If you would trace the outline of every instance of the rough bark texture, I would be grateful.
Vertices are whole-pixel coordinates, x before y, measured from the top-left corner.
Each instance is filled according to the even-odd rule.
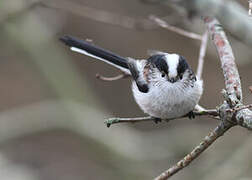
[[[235,58],[233,54],[232,49],[229,43],[221,25],[216,19],[210,17],[206,17],[205,19],[204,17],[204,21],[207,26],[209,32],[217,50],[223,71],[224,78],[225,82],[225,86],[229,97],[230,98],[229,105],[233,107],[241,101],[242,101],[242,95],[241,84],[239,75],[235,62]]]
[[[235,59],[230,45],[220,23],[214,18],[210,17],[206,17],[204,20],[209,32],[212,39],[218,52],[219,58],[220,59],[224,77],[226,90],[224,93],[225,100],[226,100],[230,107],[234,109],[242,106],[242,92],[240,79],[236,64],[235,63]],[[230,118],[222,120],[231,121],[237,124],[250,130],[252,129],[252,112],[248,109],[242,109],[232,113],[228,112],[227,113],[228,107],[223,110],[222,114],[227,114],[224,116]]]
[[[187,155],[184,158],[154,179],[157,180],[165,180],[175,174],[182,169],[187,166],[195,159],[215,141],[233,126],[239,125],[251,130],[252,128],[252,112],[248,108],[242,109],[243,104],[242,103],[242,92],[240,79],[232,49],[229,43],[221,25],[215,18],[209,17],[205,17],[204,20],[211,38],[217,50],[220,59],[224,77],[225,85],[225,90],[223,90],[223,94],[225,99],[222,105],[217,109],[221,120],[221,123],[211,132],[204,139],[204,140]]]

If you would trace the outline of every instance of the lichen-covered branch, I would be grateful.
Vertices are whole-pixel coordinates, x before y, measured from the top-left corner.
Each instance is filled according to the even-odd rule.
[[[195,147],[193,151],[187,155],[180,161],[157,177],[155,180],[165,180],[175,174],[182,169],[187,166],[212,144],[216,139],[222,135],[232,127],[238,124],[249,129],[252,129],[252,113],[247,106],[245,110],[242,104],[242,92],[239,74],[235,63],[235,59],[233,55],[232,49],[228,41],[224,31],[219,22],[215,18],[209,17],[205,17],[204,21],[207,27],[209,33],[216,47],[221,62],[225,83],[226,90],[223,91],[225,99],[224,103],[218,108],[219,115],[222,122],[201,142],[199,146]]]
[[[234,106],[242,101],[242,95],[241,84],[239,75],[236,64],[235,63],[235,59],[233,54],[232,49],[229,43],[221,25],[215,18],[209,17],[205,17],[204,20],[212,39],[218,52],[218,53],[220,59],[224,77],[226,90],[228,94],[229,102],[228,102],[231,107],[235,107]]]
[[[250,130],[252,130],[252,112],[248,108],[244,109],[239,109],[239,108],[244,106],[242,103],[242,92],[240,79],[236,64],[235,63],[235,59],[233,55],[231,47],[222,28],[220,24],[215,18],[210,17],[206,17],[205,16],[204,21],[208,28],[208,30],[217,49],[221,63],[225,82],[226,91],[224,94],[225,99],[229,105],[232,109],[236,110],[237,111],[230,113],[232,114],[228,117],[232,116],[232,121],[237,124]],[[223,114],[224,113],[228,113],[228,108],[224,110]]]
[[[252,130],[252,111],[248,109],[243,109],[239,111],[238,111],[235,116],[237,124],[250,130]]]

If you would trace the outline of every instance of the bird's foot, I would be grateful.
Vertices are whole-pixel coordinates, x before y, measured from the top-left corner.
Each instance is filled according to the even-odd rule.
[[[195,115],[193,111],[191,111],[186,115],[190,118],[188,119],[194,119],[195,117]]]
[[[154,123],[158,124],[158,123],[162,122],[162,119],[158,118],[154,118]]]
[[[112,125],[112,124],[117,123],[119,122],[118,118],[110,118],[108,119],[104,122],[108,128]]]

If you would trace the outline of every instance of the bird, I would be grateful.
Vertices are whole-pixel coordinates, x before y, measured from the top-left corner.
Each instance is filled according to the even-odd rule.
[[[142,110],[145,113],[154,118],[156,122],[167,119],[171,119],[181,117],[186,115],[190,118],[194,117],[193,110],[198,103],[203,92],[203,81],[197,77],[183,56],[175,53],[169,53],[158,51],[153,52],[147,59],[136,59],[128,57],[123,57],[112,52],[95,45],[91,43],[69,35],[65,35],[60,38],[61,41],[70,48],[70,50],[102,61],[111,65],[120,70],[124,73],[132,77],[132,88],[133,96],[136,102]]]

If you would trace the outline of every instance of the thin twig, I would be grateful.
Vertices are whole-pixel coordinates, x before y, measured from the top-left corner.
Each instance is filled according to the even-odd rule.
[[[103,81],[114,81],[129,77],[130,77],[130,75],[123,73],[113,77],[106,77],[101,75],[97,73],[96,75],[96,79],[97,78]]]
[[[198,63],[197,72],[196,74],[199,79],[201,79],[202,73],[203,72],[204,58],[206,53],[208,38],[208,33],[206,30],[202,37],[200,49]]]
[[[65,0],[53,0],[55,1],[47,0],[43,0],[43,7],[49,8],[52,9],[57,10],[75,15],[95,21],[104,23],[129,29],[140,30],[150,30],[159,28],[159,27],[156,23],[152,21],[147,18],[136,18],[132,16],[129,16],[123,15],[109,11],[106,11],[102,9],[98,9],[81,4],[73,1]],[[176,19],[175,21],[173,16],[166,16],[162,18],[165,19],[169,21],[177,22],[177,21]]]
[[[183,115],[185,116],[175,118],[167,119],[160,119],[150,116],[145,117],[127,118],[109,118],[109,119],[105,121],[105,125],[106,123],[107,127],[109,127],[113,124],[122,123],[136,123],[140,122],[153,121],[157,123],[157,122],[162,121],[162,120],[167,122],[171,120],[179,119],[187,117],[189,117],[189,115]],[[219,116],[218,112],[214,109],[209,109],[211,110],[198,111],[194,111],[193,114],[195,116],[209,116],[214,118],[215,119],[219,119],[218,116]]]
[[[134,123],[148,121],[155,121],[155,118],[151,116],[145,116],[147,117],[143,117],[127,118],[110,118],[103,123],[105,123],[107,127],[109,127],[113,124],[122,123]]]
[[[243,109],[248,109],[252,108],[252,104],[248,104],[250,105],[245,105],[235,108],[226,110],[229,112],[235,112],[239,111]]]
[[[148,19],[152,20],[159,25],[159,26],[174,32],[189,38],[198,40],[202,40],[202,36],[198,34],[187,31],[184,30],[177,27],[173,26],[169,24],[165,21],[153,15],[152,15],[148,17],[150,18]]]
[[[198,78],[201,79],[202,71],[203,71],[204,59],[206,52],[208,38],[208,34],[207,30],[203,35],[204,36],[198,35],[198,34],[187,31],[184,30],[177,27],[173,26],[169,24],[165,21],[153,15],[152,15],[148,18],[151,20],[152,20],[158,24],[159,26],[182,35],[192,39],[200,40],[201,41],[201,45],[200,49],[199,56],[198,64],[197,73],[196,72]]]
[[[181,160],[157,177],[156,176],[155,180],[165,180],[175,174],[182,169],[187,166],[203,152],[214,142],[227,131],[234,125],[228,124],[229,125],[225,125],[222,121],[214,130],[207,135],[201,143],[197,146],[187,155]]]

